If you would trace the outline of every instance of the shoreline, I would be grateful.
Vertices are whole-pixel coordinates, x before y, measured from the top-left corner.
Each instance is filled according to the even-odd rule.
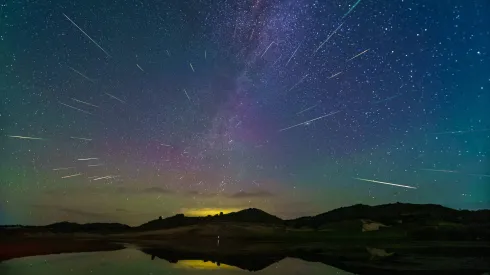
[[[242,269],[253,271],[260,270],[285,258],[295,258],[310,262],[318,262],[358,274],[390,274],[394,272],[402,274],[432,274],[441,272],[445,274],[481,274],[490,269],[490,248],[490,244],[479,242],[439,242],[408,241],[392,242],[370,242],[373,248],[380,251],[388,251],[393,257],[376,257],[372,259],[365,243],[357,243],[337,241],[333,242],[254,242],[222,239],[218,245],[216,239],[202,238],[196,238],[189,240],[166,240],[117,238],[109,238],[102,236],[94,238],[85,235],[84,237],[36,237],[21,238],[0,241],[0,263],[16,258],[66,253],[109,251],[124,249],[135,249],[149,255],[151,259],[161,259],[174,263],[180,260],[196,259],[209,260],[238,267]]]

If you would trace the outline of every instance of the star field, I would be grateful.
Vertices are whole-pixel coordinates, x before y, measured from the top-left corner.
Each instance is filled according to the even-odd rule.
[[[61,3],[54,1],[11,1],[1,5],[0,112],[0,224],[45,224],[62,220],[81,222],[108,221],[138,224],[157,217],[179,213],[196,214],[256,207],[285,218],[316,214],[338,207],[360,203],[375,204],[397,202],[434,203],[457,208],[477,209],[490,207],[490,121],[487,108],[490,100],[490,2],[483,0],[465,2],[420,0],[376,1],[372,0],[290,1],[241,0],[237,1],[84,1]]]

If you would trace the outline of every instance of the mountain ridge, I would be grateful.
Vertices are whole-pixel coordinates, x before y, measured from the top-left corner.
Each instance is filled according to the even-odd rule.
[[[13,226],[12,225],[0,226],[0,230],[17,227],[22,228],[44,228],[54,232],[105,232],[113,232],[129,230],[147,230],[166,229],[184,226],[195,225],[213,222],[227,222],[250,223],[264,224],[299,228],[303,227],[310,228],[318,228],[325,224],[349,220],[367,219],[392,224],[401,220],[410,221],[438,220],[450,222],[469,223],[490,223],[490,210],[458,210],[435,204],[422,204],[398,203],[386,204],[372,206],[361,204],[337,208],[314,216],[309,216],[299,217],[295,219],[283,219],[256,208],[250,208],[225,214],[221,213],[213,216],[209,215],[204,217],[190,217],[180,214],[164,218],[160,217],[137,226],[131,226],[119,223],[90,223],[82,224],[64,221],[43,226],[25,226],[21,225]]]

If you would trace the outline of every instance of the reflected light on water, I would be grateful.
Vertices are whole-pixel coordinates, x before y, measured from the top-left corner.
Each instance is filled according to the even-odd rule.
[[[233,274],[288,275],[296,275],[300,274],[317,275],[333,274],[340,275],[351,275],[352,273],[320,263],[312,262],[291,258],[287,258],[276,262],[273,260],[269,263],[259,263],[260,269],[252,273],[245,269],[249,264],[251,268],[257,269],[257,263],[252,259],[240,261],[241,268],[227,264],[206,261],[200,259],[171,261],[163,259],[152,260],[150,255],[133,248],[128,248],[123,250],[45,255],[20,258],[0,262],[0,275],[48,275],[59,274],[82,275],[106,275],[110,274],[127,275],[139,274],[154,275],[166,274],[177,275],[209,275],[211,271],[229,275]]]
[[[194,260],[179,260],[175,265],[176,268],[195,269],[201,269],[210,270],[219,269],[236,270],[240,270],[239,268],[232,266],[220,263],[221,264],[210,262],[212,261]]]

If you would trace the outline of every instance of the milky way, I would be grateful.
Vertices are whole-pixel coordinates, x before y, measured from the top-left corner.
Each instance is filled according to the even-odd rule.
[[[292,1],[190,1],[123,1],[116,4],[102,1],[80,1],[65,5],[54,1],[12,1],[2,6],[2,71],[0,75],[2,147],[0,153],[0,223],[18,223],[43,224],[56,221],[114,221],[137,224],[157,216],[257,207],[286,218],[317,213],[356,203],[375,204],[395,202],[436,203],[452,207],[476,209],[490,207],[489,183],[490,122],[487,107],[490,102],[490,28],[490,3],[486,1],[376,1],[372,0]]]

